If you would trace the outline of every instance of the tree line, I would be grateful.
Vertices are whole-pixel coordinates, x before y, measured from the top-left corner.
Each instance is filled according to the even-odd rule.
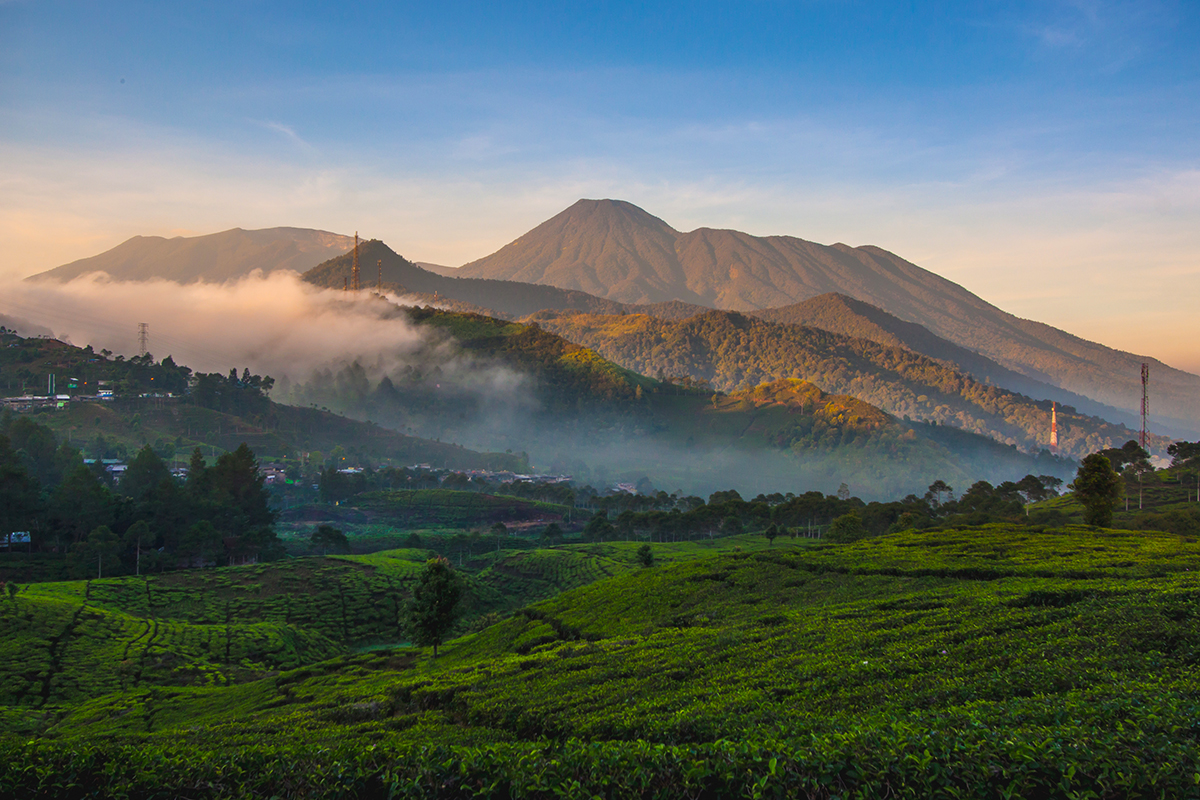
[[[185,481],[177,479],[151,446],[144,446],[129,463],[119,480],[115,482],[99,461],[86,465],[80,452],[68,443],[56,443],[52,431],[26,417],[6,414],[0,420],[0,538],[21,530],[30,532],[30,551],[64,554],[77,574],[97,576],[216,563],[233,563],[282,555],[282,547],[274,531],[275,519],[253,451],[244,444],[208,465],[198,449],[192,453]]]

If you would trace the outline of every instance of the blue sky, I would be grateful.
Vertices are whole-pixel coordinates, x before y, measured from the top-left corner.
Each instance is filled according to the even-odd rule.
[[[76,3],[0,0],[0,275],[23,275],[106,249],[135,234],[206,233],[231,227],[304,226],[377,236],[411,258],[454,265],[493,251],[580,197],[617,197],[637,203],[683,231],[703,225],[885,247],[959,282],[1007,310],[1200,372],[1200,329],[1191,306],[1200,286],[1200,9],[1177,2],[1001,2],[473,3]]]

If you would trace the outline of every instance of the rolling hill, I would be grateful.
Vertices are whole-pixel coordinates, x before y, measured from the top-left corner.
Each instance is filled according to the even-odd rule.
[[[68,281],[86,273],[104,272],[119,280],[148,280],[157,278],[183,283],[204,282],[222,282],[238,278],[258,269],[266,273],[278,270],[302,272],[353,247],[353,237],[323,231],[288,227],[255,230],[234,229],[214,234],[191,237],[136,236],[108,251],[31,276],[28,280]]]
[[[52,339],[23,338],[13,333],[0,334],[0,396],[23,394],[23,383],[45,387],[47,374],[74,375],[75,388],[64,382],[60,390],[74,397],[66,408],[37,414],[37,419],[65,440],[83,447],[101,435],[111,447],[132,453],[148,442],[162,447],[171,442],[183,457],[194,447],[203,447],[206,453],[236,449],[243,441],[263,458],[285,456],[298,450],[331,450],[339,445],[357,449],[375,459],[391,459],[402,465],[420,462],[465,469],[474,468],[524,469],[528,465],[518,456],[502,453],[479,453],[448,442],[430,441],[312,407],[288,406],[261,396],[243,407],[208,407],[196,396],[184,396],[191,370],[175,365],[169,356],[158,364],[139,358],[129,360],[108,357]],[[110,400],[96,400],[94,396],[102,381],[111,384],[119,396]]]
[[[908,349],[803,326],[771,323],[734,312],[713,311],[676,322],[640,315],[608,316],[541,312],[530,319],[570,340],[584,344],[617,363],[646,375],[683,376],[710,382],[718,390],[727,391],[785,378],[809,380],[825,391],[856,397],[896,415],[948,424],[1036,453],[1048,443],[1050,402],[1037,400],[980,381]],[[1060,452],[1075,458],[1138,437],[1134,430],[1064,407],[1058,413]],[[1163,455],[1170,441],[1164,437],[1154,437],[1151,448]]]
[[[593,557],[592,579],[445,645],[437,659],[418,647],[364,652],[285,670],[233,685],[129,685],[92,700],[72,698],[59,715],[9,717],[14,736],[0,740],[0,782],[15,797],[58,797],[69,779],[79,796],[504,797],[961,797],[1186,797],[1195,795],[1197,585],[1198,545],[1175,535],[1067,527],[1051,531],[997,524],[973,529],[898,533],[846,545],[798,543],[706,554],[645,568]],[[78,599],[80,634],[101,638],[93,621],[100,604]],[[219,643],[243,632],[217,618],[213,638]],[[348,603],[325,602],[332,634]],[[236,588],[241,573],[226,569],[213,583]],[[134,662],[155,643],[141,641],[126,648]],[[588,550],[573,545],[555,551],[585,561]],[[13,607],[31,609],[35,598],[22,591]],[[524,556],[513,567],[548,572]],[[34,627],[12,613],[13,628]]]
[[[524,451],[535,466],[597,485],[647,477],[657,486],[703,495],[719,489],[794,491],[816,489],[834,492],[842,481],[863,497],[903,496],[941,478],[956,482],[1016,480],[1028,473],[1072,472],[1069,462],[1036,458],[968,430],[901,421],[841,391],[827,392],[798,380],[783,380],[723,397],[686,381],[664,382],[618,365],[533,319],[519,324],[482,316],[425,308],[408,310],[410,319],[445,336],[427,355],[388,375],[358,363],[290,389],[290,402],[323,406],[428,438],[461,442],[475,449]],[[505,374],[505,392],[481,393],[478,387],[496,373]],[[600,319],[637,324],[644,316],[591,317],[571,313],[564,320]],[[900,358],[918,359],[907,351],[893,348]],[[776,326],[753,320],[764,330]]]
[[[872,246],[823,245],[788,236],[757,237],[736,231],[702,228],[685,234],[630,203],[612,200],[582,200],[493,254],[460,267],[461,277],[523,281],[576,290],[627,303],[650,303],[677,300],[710,307],[749,312],[789,305],[833,291],[872,304],[907,322],[920,324],[944,339],[981,354],[1018,373],[1129,411],[1140,407],[1140,363],[1149,362],[1153,381],[1155,414],[1194,430],[1200,417],[1200,377],[1177,370],[1148,357],[1115,350],[1046,325],[1006,313],[958,285],[885,250]]]
[[[1100,403],[1090,398],[1016,372],[974,351],[955,344],[934,334],[923,326],[902,320],[871,304],[837,293],[828,293],[788,306],[749,312],[750,316],[772,322],[816,328],[890,346],[901,347],[943,363],[984,383],[992,384],[1038,400],[1052,400],[1069,405],[1084,413],[1132,428],[1140,428],[1140,417],[1129,411]],[[1195,430],[1182,429],[1163,432],[1180,435],[1192,435]],[[648,309],[645,314],[661,316]]]

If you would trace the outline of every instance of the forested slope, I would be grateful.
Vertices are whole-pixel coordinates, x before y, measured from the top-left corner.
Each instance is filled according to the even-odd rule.
[[[975,379],[907,349],[802,326],[776,324],[730,312],[713,312],[674,322],[643,315],[608,316],[543,312],[530,318],[566,338],[586,345],[622,365],[649,375],[680,376],[711,382],[714,388],[725,391],[783,378],[809,380],[825,391],[857,397],[896,416],[932,420],[985,435],[1033,452],[1048,446],[1050,405]],[[1076,457],[1138,437],[1136,431],[1060,406],[1058,416],[1060,453]],[[1164,455],[1169,439],[1154,436],[1150,448]]]

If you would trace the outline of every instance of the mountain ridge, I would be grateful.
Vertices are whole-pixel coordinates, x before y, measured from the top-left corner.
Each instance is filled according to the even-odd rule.
[[[823,245],[790,236],[758,237],[732,230],[701,228],[682,234],[663,221],[625,201],[583,199],[487,257],[461,266],[462,277],[518,280],[578,290],[626,303],[678,301],[748,313],[789,305],[834,291],[874,305],[907,322],[919,324],[954,344],[975,351],[1020,374],[1129,411],[1141,407],[1140,365],[1150,363],[1156,401],[1151,410],[1172,422],[1187,421],[1193,428],[1200,417],[1200,377],[1171,367],[1158,360],[1106,347],[1037,321],[1022,319],[989,303],[957,284],[878,246]]]
[[[93,272],[104,272],[119,280],[165,279],[181,283],[222,282],[239,278],[255,270],[267,273],[277,270],[304,271],[353,247],[353,237],[326,231],[291,227],[276,227],[251,230],[236,228],[216,233],[190,237],[135,236],[103,253],[71,262],[25,278],[31,281],[47,280],[66,281]]]

